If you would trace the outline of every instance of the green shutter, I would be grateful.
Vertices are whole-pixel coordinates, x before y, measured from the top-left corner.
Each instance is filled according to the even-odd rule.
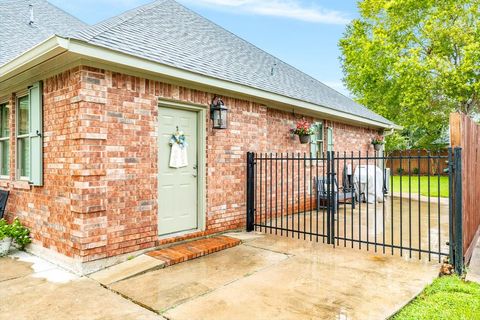
[[[36,186],[43,186],[43,132],[42,127],[43,119],[42,109],[43,104],[42,99],[42,82],[37,82],[29,88],[30,118],[30,159],[31,163],[30,178],[31,183]]]
[[[332,151],[334,150],[333,135],[333,128],[330,128],[330,126],[327,130],[327,151]]]

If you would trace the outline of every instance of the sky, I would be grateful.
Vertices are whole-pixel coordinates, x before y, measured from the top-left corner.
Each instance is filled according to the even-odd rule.
[[[338,43],[349,21],[358,16],[356,5],[356,0],[176,0],[184,5],[239,36],[344,94],[350,96],[348,90],[343,86],[341,65],[339,60],[340,54]],[[48,0],[53,4],[59,7],[87,23],[94,24],[141,5],[151,2],[150,0]]]

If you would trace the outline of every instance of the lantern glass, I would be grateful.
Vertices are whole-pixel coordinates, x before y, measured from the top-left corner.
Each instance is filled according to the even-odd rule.
[[[228,113],[228,109],[222,104],[218,104],[218,105],[213,107],[212,110],[213,129],[227,129],[227,125],[228,125],[227,121]]]

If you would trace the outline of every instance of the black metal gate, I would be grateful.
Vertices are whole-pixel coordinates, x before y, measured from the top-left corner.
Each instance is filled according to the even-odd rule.
[[[326,243],[335,246],[342,246],[417,258],[437,259],[440,263],[446,256],[460,274],[463,267],[462,255],[461,202],[461,183],[461,148],[449,149],[448,155],[430,152],[423,156],[418,152],[406,152],[394,156],[374,154],[327,152],[317,156],[304,154],[247,153],[247,231],[259,231],[277,235]],[[428,168],[428,175],[422,175],[419,170],[422,163]],[[388,172],[395,163],[398,172]],[[440,169],[448,162],[448,170]]]

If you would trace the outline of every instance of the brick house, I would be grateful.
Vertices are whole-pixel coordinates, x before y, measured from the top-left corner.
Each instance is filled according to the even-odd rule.
[[[395,127],[391,122],[171,0],[159,0],[90,27],[43,0],[2,0],[0,6],[0,186],[10,191],[6,218],[19,217],[32,231],[33,242],[29,249],[78,272],[90,272],[162,244],[245,227],[245,161],[247,151],[266,152],[315,152],[329,149],[364,152],[370,148],[372,136]],[[170,148],[169,141],[177,127],[186,134],[188,166],[176,169],[169,167]],[[317,132],[311,144],[301,144],[288,131],[302,117],[316,124]],[[221,98],[228,109],[228,124],[225,130],[214,129],[209,107],[217,96]]]

